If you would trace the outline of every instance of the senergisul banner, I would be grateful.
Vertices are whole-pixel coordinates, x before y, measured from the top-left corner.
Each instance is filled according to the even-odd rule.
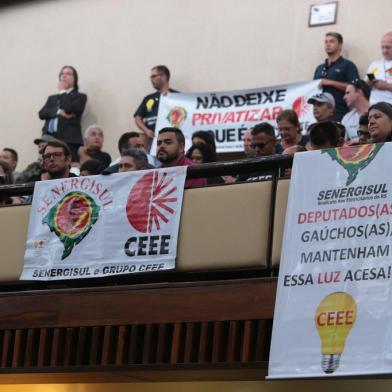
[[[189,94],[179,93],[171,93],[166,96],[161,96],[156,127],[156,132],[165,127],[176,127],[182,130],[189,144],[193,133],[200,130],[211,131],[214,135],[218,152],[230,152],[243,151],[243,135],[250,128],[261,122],[267,122],[276,127],[276,118],[284,109],[291,109],[295,110],[305,131],[309,125],[315,121],[313,115],[312,106],[306,102],[313,95],[319,93],[319,81],[308,81],[299,83],[243,90],[220,92],[193,93]],[[155,144],[152,150],[155,151]]]
[[[388,169],[392,155],[392,143],[357,146],[296,154],[291,179],[277,292],[269,367],[269,378],[289,378],[350,376],[392,373],[392,178]]]
[[[103,277],[131,273],[160,271],[174,268],[177,248],[177,241],[186,171],[186,166],[164,169],[121,173],[108,176],[89,176],[37,182],[35,186],[29,224],[25,255],[25,263],[20,280],[53,280]]]

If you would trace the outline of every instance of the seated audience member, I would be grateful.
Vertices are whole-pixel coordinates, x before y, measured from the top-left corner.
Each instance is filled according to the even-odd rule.
[[[255,156],[259,157],[262,156],[274,155],[276,150],[276,140],[275,131],[272,125],[268,123],[264,122],[256,125],[252,131],[252,147],[255,152]]]
[[[63,178],[76,177],[76,175],[70,172],[70,167],[72,159],[71,152],[67,144],[59,140],[48,142],[46,146],[43,151],[43,165],[46,170],[47,174],[44,179],[59,179]]]
[[[198,164],[216,162],[216,154],[210,145],[202,143],[198,143],[200,144],[193,144],[189,149],[186,154],[186,157],[193,161],[194,164]]]
[[[161,167],[188,166],[193,165],[193,162],[184,156],[185,144],[185,137],[180,129],[172,127],[166,127],[159,131],[157,143],[157,158],[161,163]],[[206,185],[206,178],[197,178],[195,179],[187,179],[185,183],[186,188]]]
[[[148,169],[148,162],[147,157],[145,152],[140,149],[132,148],[123,151],[119,163],[119,172],[126,172],[131,171],[144,170]]]
[[[111,166],[110,166],[103,171],[102,174],[106,175],[108,174],[117,173],[119,168],[119,160],[120,162],[122,152],[131,148],[140,150],[146,153],[148,161],[148,169],[152,169],[158,166],[158,160],[153,156],[147,153],[147,148],[146,144],[148,143],[147,139],[139,132],[130,131],[132,132],[127,132],[121,135],[118,142],[118,148],[120,155],[116,160],[112,162]]]
[[[210,145],[213,149],[214,152],[216,152],[216,145],[214,135],[211,131],[197,131],[192,134],[192,144],[200,144],[202,143]]]
[[[109,154],[102,151],[102,149],[104,138],[103,130],[99,126],[95,125],[90,125],[86,130],[84,134],[84,146],[79,147],[78,154],[80,163],[83,164],[85,161],[93,159],[101,161],[104,165],[105,168],[109,166],[111,162],[111,158]]]
[[[335,100],[331,93],[321,93],[313,96],[306,102],[313,105],[313,114],[317,122],[326,121],[335,121],[336,119],[335,104]]]
[[[342,124],[344,125],[346,131],[345,136],[345,141],[352,141],[348,144],[357,143],[357,133],[359,124],[359,120],[360,116],[367,112],[369,107],[370,87],[365,81],[357,79],[351,82],[346,88],[344,99],[347,106],[350,110],[349,112],[345,114],[342,120]]]
[[[255,126],[252,131],[252,148],[254,149],[256,157],[260,157],[264,156],[275,155],[276,151],[276,139],[274,127],[268,123],[264,122]],[[247,182],[270,179],[272,178],[271,172],[265,173],[255,172],[248,174],[240,174],[237,178],[236,182]]]
[[[34,140],[34,145],[35,143],[38,147],[39,160],[42,160],[42,152],[44,148],[47,144],[50,141],[59,140],[57,139],[56,139],[52,136],[48,134],[45,134],[40,137],[35,139]]]
[[[392,32],[388,32],[382,37],[381,42],[382,58],[371,63],[367,71],[367,75],[374,75],[367,80],[371,87],[370,104],[374,104],[378,102],[386,102],[392,104]]]
[[[37,160],[29,164],[20,174],[16,180],[17,183],[27,183],[39,181],[45,177],[45,171],[43,167],[42,160],[42,152],[46,146],[49,141],[56,141],[57,139],[47,134],[45,134],[40,137],[34,140],[34,144],[36,144],[38,148],[38,156]]]
[[[252,144],[252,132],[253,128],[250,128],[249,130],[245,132],[243,139],[243,145],[244,151],[246,158],[251,158],[255,156],[255,152],[251,146]]]
[[[13,173],[14,179],[20,174],[16,172],[16,169],[18,161],[18,155],[16,151],[14,149],[10,148],[4,148],[0,154],[0,160],[7,162],[11,168]]]
[[[310,145],[310,150],[317,150],[333,148],[340,147],[342,146],[342,141],[339,130],[335,123],[331,121],[325,121],[312,124],[309,129]]]
[[[345,143],[346,128],[345,127],[342,123],[338,122],[333,122],[336,126],[338,128],[339,134],[339,146],[343,146]]]
[[[291,110],[284,110],[278,115],[276,120],[277,124],[278,131],[281,138],[281,143],[283,150],[293,146],[305,146],[309,141],[308,135],[301,135],[301,126],[297,115],[295,111]]]
[[[0,160],[0,185],[8,185],[13,184],[15,183],[13,173],[12,167],[6,162],[2,160]],[[20,204],[20,200],[19,197],[13,197],[5,196],[0,194],[0,205]]]
[[[104,163],[98,160],[94,159],[92,159],[85,161],[80,167],[80,176],[84,176],[99,175],[105,168],[105,167]]]
[[[84,111],[87,100],[87,96],[79,92],[78,81],[78,75],[76,69],[71,66],[63,66],[59,75],[59,79],[57,87],[58,91],[56,94],[49,96],[45,104],[39,112],[39,118],[45,122],[42,130],[43,134],[50,134],[60,140],[66,142],[71,151],[73,162],[78,162],[78,150],[79,146],[83,145],[83,141],[81,131],[81,118]]]
[[[370,107],[368,113],[368,127],[372,143],[381,143],[388,142],[392,141],[392,107],[389,103],[383,102],[378,102]]]
[[[198,144],[195,144],[190,147],[186,154],[186,157],[191,160],[195,164],[199,164],[216,162],[216,154],[210,145],[202,143]],[[215,176],[213,177],[207,177],[207,183],[208,185],[225,183],[225,179],[220,176]],[[233,180],[229,182],[234,182],[234,178]]]
[[[366,144],[371,143],[371,139],[368,127],[368,122],[369,124],[368,118],[368,114],[366,113],[360,117],[359,122],[359,128],[357,133],[358,137],[358,143],[361,144]]]

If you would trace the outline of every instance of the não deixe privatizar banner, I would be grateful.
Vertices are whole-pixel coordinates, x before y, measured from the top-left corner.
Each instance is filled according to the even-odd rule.
[[[320,92],[319,80],[298,83],[242,90],[220,92],[184,93],[170,93],[166,96],[161,96],[156,127],[156,132],[165,127],[176,127],[182,130],[189,145],[193,133],[198,130],[211,131],[214,135],[218,152],[234,152],[243,150],[243,135],[250,128],[261,122],[267,122],[276,127],[276,118],[280,112],[286,109],[292,109],[296,112],[304,130],[314,121],[312,106],[306,102],[311,96]],[[155,151],[155,143],[152,150]]]
[[[269,367],[269,378],[293,378],[383,374],[392,373],[392,178],[387,168],[391,163],[392,143],[385,143],[301,153],[296,154],[291,179],[278,284]]]
[[[36,182],[31,210],[26,247],[24,269],[21,276],[21,280],[44,280],[88,278],[109,276],[128,273],[161,271],[174,268],[177,248],[177,240],[186,171],[186,166],[165,169],[120,173],[107,176],[78,177],[40,182]]]

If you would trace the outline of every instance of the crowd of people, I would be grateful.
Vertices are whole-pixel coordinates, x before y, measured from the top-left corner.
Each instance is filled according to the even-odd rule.
[[[79,91],[78,74],[74,67],[67,65],[60,70],[56,95],[50,95],[38,114],[40,119],[44,121],[41,137],[34,140],[38,150],[38,159],[21,172],[17,172],[18,154],[14,148],[4,147],[0,154],[0,184],[22,183],[87,175],[106,174],[163,167],[184,166],[216,162],[217,158],[214,135],[207,131],[196,131],[192,137],[192,145],[186,152],[184,134],[180,129],[172,127],[155,130],[160,97],[176,90],[169,88],[170,72],[166,66],[158,65],[151,70],[151,82],[155,92],[144,97],[134,114],[135,129],[121,135],[118,141],[119,156],[112,161],[112,157],[102,149],[104,142],[104,130],[96,124],[88,126],[82,135],[81,119],[87,102],[87,95]],[[342,56],[343,36],[336,32],[330,32],[325,35],[324,45],[327,58],[315,69],[314,78],[318,80],[322,92],[311,97],[308,102],[312,107],[315,121],[305,132],[302,128],[296,112],[292,110],[284,110],[276,117],[276,127],[266,122],[256,124],[245,133],[243,139],[243,155],[248,158],[278,154],[292,154],[305,151],[369,143],[378,143],[390,141],[392,132],[392,32],[386,33],[381,40],[382,58],[371,63],[364,78],[360,78],[355,64]],[[186,187],[251,180],[261,178],[256,174],[235,177],[231,176],[187,180]],[[156,157],[149,154],[154,137],[157,145]],[[6,198],[1,204],[13,203],[16,199]]]

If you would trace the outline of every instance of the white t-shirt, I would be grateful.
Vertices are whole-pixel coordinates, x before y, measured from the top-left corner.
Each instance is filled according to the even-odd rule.
[[[392,83],[392,61],[389,61],[382,59],[377,60],[370,64],[367,73],[373,73],[377,79],[383,80],[389,83]],[[373,87],[371,91],[370,102],[371,105],[378,102],[383,101],[387,102],[392,104],[392,91],[384,90],[380,90]]]
[[[360,116],[359,112],[355,109],[354,109],[349,112],[343,117],[341,122],[345,127],[346,130],[345,139],[347,141],[358,137],[357,133],[359,126],[359,122]]]

